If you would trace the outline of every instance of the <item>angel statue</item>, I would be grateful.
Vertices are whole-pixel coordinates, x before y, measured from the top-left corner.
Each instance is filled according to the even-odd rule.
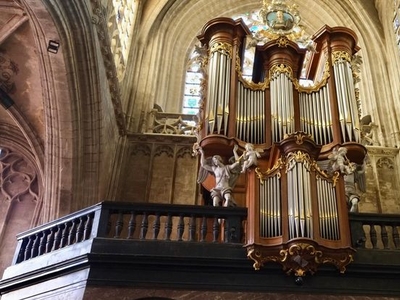
[[[198,150],[201,155],[200,160],[200,164],[201,166],[199,172],[198,182],[201,183],[205,180],[209,172],[215,176],[216,181],[216,185],[211,191],[211,196],[213,200],[213,206],[225,206],[223,207],[235,206],[237,205],[232,196],[233,189],[240,174],[241,167],[239,160],[231,164],[227,165],[224,164],[222,159],[220,155],[215,155],[209,158],[205,158],[203,149],[199,146]]]
[[[238,146],[236,145],[234,146],[234,150],[233,150],[235,157],[235,161],[240,161],[242,165],[242,169],[241,173],[243,173],[249,168],[254,165],[255,166],[257,166],[257,159],[261,157],[260,152],[262,152],[262,150],[256,149],[254,149],[254,145],[248,142],[245,146],[245,150],[241,156],[240,157],[237,153]]]
[[[355,165],[354,170],[352,173],[344,176],[345,188],[345,192],[350,212],[358,212],[358,204],[360,200],[360,196],[359,191],[362,193],[366,192],[365,164],[365,162],[361,165]]]
[[[350,162],[346,155],[348,150],[344,147],[339,147],[338,149],[334,149],[332,153],[328,157],[331,163],[332,170],[335,171],[340,171],[342,174],[349,175],[354,172],[355,169],[353,163]]]

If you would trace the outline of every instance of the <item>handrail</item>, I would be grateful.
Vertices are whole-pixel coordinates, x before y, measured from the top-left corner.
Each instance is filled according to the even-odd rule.
[[[181,242],[244,243],[244,223],[247,218],[247,208],[235,207],[219,207],[188,205],[178,205],[147,203],[134,203],[105,201],[24,232],[17,236],[18,243],[13,262],[15,264],[94,238],[177,241]],[[358,213],[349,213],[349,217],[353,248],[376,249],[387,249],[396,250],[400,249],[399,229],[400,225],[400,215],[388,214]]]
[[[236,207],[219,207],[184,205],[173,205],[165,204],[114,202],[106,201],[79,211],[22,233],[17,236],[18,243],[13,262],[13,265],[44,254],[52,252],[65,247],[98,237],[109,238],[146,240],[146,239],[171,241],[204,242],[243,243],[243,222],[247,216],[247,209]],[[151,238],[147,235],[151,232]]]

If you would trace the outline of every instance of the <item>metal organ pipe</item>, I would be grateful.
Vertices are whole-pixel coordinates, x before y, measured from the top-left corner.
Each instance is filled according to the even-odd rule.
[[[336,195],[335,189],[333,183],[318,176],[317,181],[318,210],[320,216],[319,220],[320,234],[322,238],[330,240],[336,240],[340,239],[338,213]]]
[[[294,132],[294,122],[293,87],[291,80],[285,73],[274,73],[271,79],[270,86],[271,112],[271,124],[272,142],[278,142],[283,139],[284,135],[290,133]]]
[[[213,133],[222,134],[227,133],[229,112],[230,78],[231,67],[230,58],[228,55],[218,52],[213,52],[209,64],[209,81],[207,97],[207,113],[206,117],[208,122],[208,131],[211,135]]]
[[[265,114],[264,91],[262,90],[255,90],[245,87],[241,81],[238,81],[238,85],[236,119],[236,134],[238,138],[248,143],[259,144],[265,143],[265,123],[264,118]]]
[[[344,142],[354,141],[359,142],[360,138],[357,129],[359,126],[357,105],[355,97],[355,92],[354,88],[353,77],[351,67],[349,62],[345,60],[342,60],[334,63],[333,68],[335,76],[335,81],[337,97],[337,100],[339,111],[341,128]]]
[[[301,130],[312,135],[317,144],[328,144],[333,141],[332,126],[332,121],[330,101],[327,85],[316,91],[309,93],[303,92],[299,93],[300,121]]]
[[[270,177],[266,178],[264,181],[260,181],[259,187],[260,191],[260,236],[267,238],[272,237],[277,237],[282,235],[281,228],[281,213],[280,196],[281,198],[280,189],[280,180],[278,174],[275,174]]]

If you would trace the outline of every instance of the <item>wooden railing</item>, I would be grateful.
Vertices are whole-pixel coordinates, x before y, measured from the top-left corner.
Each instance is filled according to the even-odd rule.
[[[390,214],[359,213],[350,213],[349,215],[351,230],[353,247],[357,248],[374,249],[381,249],[400,250],[400,245],[399,231],[400,225],[400,215]]]
[[[102,238],[136,240],[156,240],[186,242],[219,243],[244,243],[244,228],[248,209],[236,207],[232,208],[204,206],[156,204],[147,203],[103,202],[17,235],[18,243],[14,258],[13,264],[17,264],[35,257],[95,238]],[[400,250],[400,239],[399,235],[400,221],[400,215],[361,213],[350,213],[349,216],[353,247],[373,250],[380,249]]]
[[[173,205],[112,202],[102,202],[97,205],[87,208],[31,230],[22,233],[17,236],[18,242],[13,264],[17,264],[35,257],[58,250],[62,248],[86,241],[97,237],[117,239],[161,240],[185,242],[237,243],[244,243],[243,228],[247,215],[247,208],[235,208],[183,205]]]

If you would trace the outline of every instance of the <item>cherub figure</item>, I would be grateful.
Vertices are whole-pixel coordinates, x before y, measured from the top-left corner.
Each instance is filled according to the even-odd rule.
[[[213,200],[213,206],[225,206],[225,207],[237,205],[232,196],[233,189],[240,174],[240,163],[241,162],[237,161],[229,165],[225,165],[222,160],[221,156],[215,155],[207,159],[205,158],[203,149],[199,146],[198,150],[201,155],[200,159],[200,163],[201,167],[199,171],[199,175],[198,182],[200,183],[204,181],[207,176],[208,172],[212,173],[215,176],[216,182],[215,188],[211,189],[211,196]]]
[[[334,149],[332,153],[328,157],[331,163],[332,170],[335,171],[339,171],[343,174],[348,175],[352,174],[355,170],[353,165],[349,160],[346,155],[348,150],[344,147],[339,147],[338,149]]]
[[[241,174],[242,173],[243,173],[249,168],[254,165],[255,166],[257,166],[257,159],[261,157],[259,151],[254,149],[254,145],[248,142],[245,146],[245,150],[241,156],[240,157],[237,153],[238,146],[236,145],[234,146],[234,150],[233,150],[235,157],[236,161],[240,161],[242,166]]]

